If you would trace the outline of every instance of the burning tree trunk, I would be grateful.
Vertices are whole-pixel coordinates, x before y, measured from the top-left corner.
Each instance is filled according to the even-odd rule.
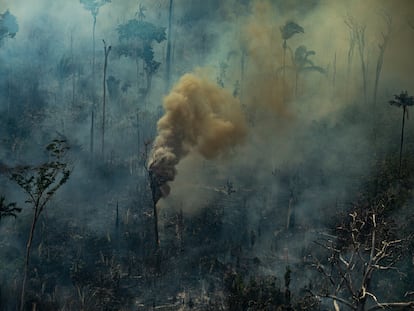
[[[158,249],[160,243],[159,243],[158,222],[158,215],[157,206],[156,206],[158,202],[161,198],[162,197],[161,186],[162,185],[160,179],[155,173],[151,167],[150,166],[149,172],[150,186],[152,194],[153,209],[154,217],[154,224],[155,244]]]
[[[197,152],[207,159],[212,159],[227,151],[236,145],[243,142],[247,132],[244,117],[238,100],[225,90],[206,80],[190,74],[186,74],[165,98],[164,103],[165,115],[157,122],[158,134],[155,140],[148,164],[148,169],[153,205],[156,246],[159,246],[157,203],[161,198],[167,196],[170,190],[168,183],[174,180],[176,173],[176,165],[187,155],[191,152]]]

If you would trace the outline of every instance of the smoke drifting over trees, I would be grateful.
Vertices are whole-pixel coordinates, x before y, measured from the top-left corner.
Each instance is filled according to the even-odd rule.
[[[174,310],[373,310],[386,306],[411,308],[414,289],[412,255],[414,141],[413,124],[409,114],[412,105],[414,61],[413,1],[407,0],[326,1],[272,0],[183,0],[101,1],[1,0],[0,11],[0,310],[145,310],[168,307]],[[24,168],[39,168],[41,163],[57,164],[43,149],[53,141],[66,142],[70,150],[61,165],[71,167],[71,175],[50,198],[46,211],[36,217],[36,230],[30,230],[33,214],[12,178]],[[30,265],[24,265],[26,242],[31,231]],[[363,279],[362,288],[347,283]],[[381,257],[383,247],[392,252]],[[27,182],[42,185],[41,179]]]
[[[165,115],[158,122],[158,135],[155,140],[153,150],[150,157],[149,168],[159,178],[163,180],[161,186],[163,194],[167,195],[169,191],[166,187],[168,181],[173,181],[176,174],[176,164],[191,151],[197,152],[207,159],[211,159],[230,150],[230,148],[242,142],[246,135],[246,126],[239,102],[229,93],[215,84],[191,74],[187,74],[181,78],[177,85],[173,87],[171,93],[165,97],[164,102]]]

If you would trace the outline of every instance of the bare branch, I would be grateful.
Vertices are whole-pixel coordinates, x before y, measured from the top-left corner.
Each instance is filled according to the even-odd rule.
[[[367,309],[367,311],[371,311],[380,309],[391,308],[404,308],[409,307],[412,309],[414,309],[414,301],[410,301],[408,302],[402,302],[384,303],[378,303],[378,304]]]
[[[351,309],[354,310],[358,309],[351,303],[344,299],[334,295],[327,294],[325,295],[319,295],[319,297],[328,298],[332,299],[333,300],[341,303],[345,305]]]

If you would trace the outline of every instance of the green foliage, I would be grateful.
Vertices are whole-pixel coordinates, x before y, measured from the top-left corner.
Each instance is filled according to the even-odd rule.
[[[19,28],[16,17],[9,12],[9,10],[8,9],[5,13],[1,14],[0,15],[0,46],[5,38],[9,37],[10,38],[14,38],[19,29]]]
[[[119,25],[117,29],[120,41],[129,40],[140,40],[146,44],[151,44],[152,41],[159,43],[166,40],[166,27],[158,27],[153,24],[149,22],[144,21],[135,19],[132,19],[125,23],[126,24]]]
[[[95,17],[99,14],[99,10],[101,6],[105,5],[107,3],[111,3],[111,0],[80,0],[80,2],[84,7],[86,10],[90,11],[93,17]]]
[[[0,221],[1,219],[1,218],[10,216],[15,217],[17,213],[21,212],[21,208],[17,207],[16,204],[17,203],[7,203],[5,202],[5,198],[4,196],[0,196]]]
[[[144,69],[147,79],[147,87],[144,91],[144,98],[148,93],[151,86],[151,80],[152,76],[158,69],[161,63],[154,60],[154,52],[152,44],[155,42],[159,43],[166,40],[166,31],[165,27],[158,27],[151,23],[141,20],[136,19],[132,19],[123,24],[119,25],[117,28],[120,44],[115,49],[118,56],[123,56],[132,58],[138,63],[138,59],[142,59],[144,63]]]
[[[152,45],[153,41],[159,43],[166,39],[165,27],[157,27],[151,23],[140,20],[133,19],[117,27],[120,42],[120,44],[116,49],[118,55],[143,60],[147,74],[152,74],[156,72],[160,65],[160,63],[154,60],[154,53]]]
[[[146,45],[143,50],[143,55],[142,57],[144,61],[145,66],[145,70],[146,70],[148,74],[152,74],[156,72],[161,64],[161,63],[154,60],[154,52],[152,47],[148,45]]]

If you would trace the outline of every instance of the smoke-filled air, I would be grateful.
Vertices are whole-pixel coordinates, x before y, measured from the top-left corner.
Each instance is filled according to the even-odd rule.
[[[161,194],[165,197],[169,192],[167,182],[173,181],[176,174],[176,164],[190,152],[197,152],[207,159],[211,159],[224,154],[243,141],[246,135],[246,127],[239,100],[222,88],[204,78],[191,74],[185,74],[178,82],[164,99],[164,105],[165,115],[157,122],[158,135],[155,139],[154,145],[150,157],[149,170],[158,181]]]
[[[414,101],[414,1],[406,0],[75,0],[0,0],[0,311],[142,311],[146,310],[251,311],[334,311],[414,310],[414,123],[411,117]]]

